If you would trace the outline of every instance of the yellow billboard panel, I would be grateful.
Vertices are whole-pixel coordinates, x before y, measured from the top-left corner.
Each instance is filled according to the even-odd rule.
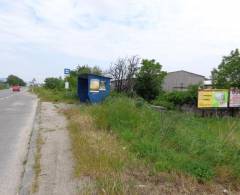
[[[99,92],[99,86],[100,88],[99,79],[91,79],[90,82],[90,92]]]
[[[199,90],[198,93],[198,108],[223,108],[228,107],[228,90],[226,89],[211,89],[207,90]]]

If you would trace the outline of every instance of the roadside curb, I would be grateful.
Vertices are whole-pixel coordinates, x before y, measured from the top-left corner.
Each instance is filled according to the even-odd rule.
[[[24,165],[23,171],[19,187],[18,194],[19,195],[27,195],[31,194],[32,183],[34,176],[34,172],[33,168],[34,164],[34,157],[36,150],[36,139],[38,134],[39,128],[39,114],[41,101],[38,98],[37,103],[37,105],[34,117],[32,129],[29,139],[27,147],[27,151],[25,156]]]

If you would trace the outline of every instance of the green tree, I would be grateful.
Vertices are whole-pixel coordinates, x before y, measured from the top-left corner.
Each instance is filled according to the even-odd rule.
[[[69,82],[70,90],[74,92],[78,91],[77,90],[77,79],[78,75],[84,74],[88,74],[92,73],[90,74],[102,75],[102,70],[98,67],[97,66],[91,67],[87,65],[80,66],[78,65],[76,69],[71,71],[70,70],[70,74],[67,78],[66,76],[66,81],[68,81]]]
[[[162,71],[162,65],[154,60],[154,59],[151,60],[145,59],[142,60],[142,65],[138,74],[137,75],[136,84],[135,86],[137,94],[149,101],[153,100],[154,99],[158,96],[162,89],[162,84],[164,77],[166,74],[166,72]]]
[[[51,77],[47,78],[46,78],[44,82],[45,82],[44,87],[50,89],[55,89],[59,90],[64,89],[64,80],[62,78],[58,78]]]
[[[212,74],[213,87],[220,88],[240,87],[240,56],[239,51],[237,48],[235,51],[231,51],[230,55],[228,56],[224,56],[222,61],[220,65],[219,65],[217,69],[213,69]]]
[[[97,66],[91,67],[87,65],[80,66],[78,65],[76,69],[77,70],[73,70],[78,74],[76,75],[85,74],[91,74],[102,75],[102,70]]]
[[[161,98],[166,101],[175,104],[173,105],[178,105],[180,106],[186,104],[191,105],[195,105],[197,104],[197,100],[198,92],[199,85],[192,85],[190,86],[189,86],[187,91],[174,91],[165,93],[164,95],[159,97],[159,100]]]
[[[91,73],[93,74],[100,75],[100,77],[103,73],[101,69],[97,66],[93,66],[95,67],[91,68]]]
[[[7,83],[11,86],[14,85],[25,86],[26,84],[22,79],[17,76],[13,75],[9,75],[7,79]]]

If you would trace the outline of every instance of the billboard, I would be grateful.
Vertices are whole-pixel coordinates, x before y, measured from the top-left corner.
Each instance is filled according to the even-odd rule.
[[[230,94],[229,107],[240,107],[240,90],[238,89],[231,89],[230,92]]]
[[[100,88],[99,79],[91,79],[90,82],[90,92],[99,92],[99,86]]]
[[[207,90],[199,90],[198,93],[198,108],[227,108],[228,106],[228,95],[229,97],[228,90],[226,89],[211,89]]]

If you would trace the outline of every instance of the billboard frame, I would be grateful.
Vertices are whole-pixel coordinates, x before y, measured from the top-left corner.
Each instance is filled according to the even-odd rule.
[[[197,107],[199,109],[227,109],[229,106],[229,89],[200,89],[198,90]],[[212,105],[215,103],[216,105],[216,99],[214,103],[213,101],[215,100],[211,98],[213,98],[213,93],[216,92],[223,92],[225,96],[226,94],[227,96],[227,98],[223,100],[225,102],[221,103],[227,105],[225,106],[216,106]],[[198,93],[203,92],[209,93],[209,94],[204,96],[206,96],[206,99],[202,98],[202,100],[200,100],[200,94]],[[200,103],[200,101],[205,101],[206,106],[200,106],[200,104],[204,104],[205,103]]]

